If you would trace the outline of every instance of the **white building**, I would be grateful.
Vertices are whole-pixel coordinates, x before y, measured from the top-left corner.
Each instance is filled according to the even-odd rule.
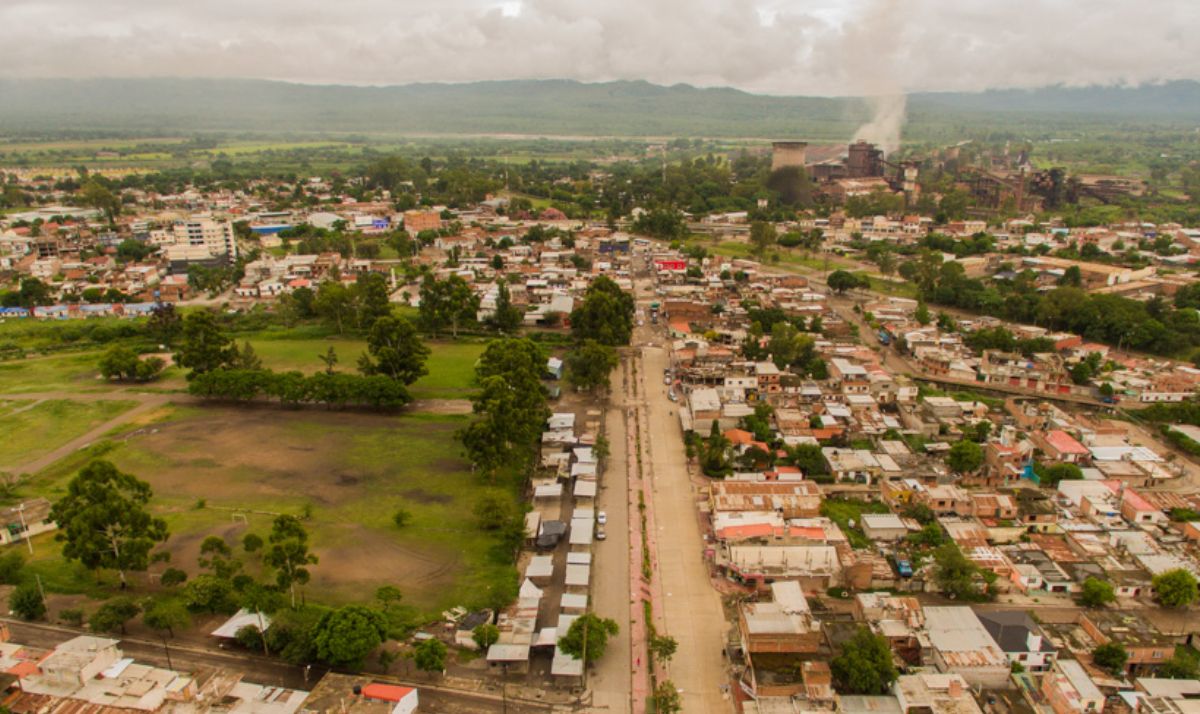
[[[208,254],[213,257],[226,256],[231,262],[238,257],[237,245],[232,225],[229,221],[219,221],[209,218],[197,217],[174,225],[175,245],[182,245],[205,248]]]

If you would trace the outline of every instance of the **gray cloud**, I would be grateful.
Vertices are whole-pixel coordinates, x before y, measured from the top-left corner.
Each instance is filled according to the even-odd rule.
[[[666,84],[681,82],[782,94],[896,94],[908,91],[1040,86],[1048,84],[1133,83],[1200,76],[1200,55],[1188,43],[1200,28],[1200,4],[1190,0],[1008,0],[407,0],[0,0],[0,74],[11,77],[173,76],[274,78],[298,81],[376,84],[518,78],[643,79]]]

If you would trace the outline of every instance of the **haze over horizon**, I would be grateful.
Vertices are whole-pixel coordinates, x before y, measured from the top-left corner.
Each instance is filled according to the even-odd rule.
[[[892,96],[910,92],[1127,84],[1200,78],[1200,54],[1188,48],[1188,36],[1200,27],[1200,2],[1096,0],[1084,6],[1065,0],[995,3],[988,0],[792,0],[613,0],[602,4],[576,0],[345,0],[337,4],[312,0],[224,0],[168,4],[146,0],[10,0],[0,6],[0,78],[182,77],[261,78],[305,83],[374,85],[516,79],[643,80],[666,85],[725,86],[765,94],[836,96],[859,95]]]

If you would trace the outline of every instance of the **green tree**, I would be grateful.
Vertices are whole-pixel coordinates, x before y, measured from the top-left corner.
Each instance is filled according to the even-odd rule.
[[[574,620],[566,633],[560,637],[558,644],[563,652],[587,663],[595,661],[603,657],[609,638],[615,636],[619,631],[619,626],[614,620],[600,617],[592,613],[588,612]]]
[[[761,259],[771,247],[775,245],[777,241],[777,232],[774,224],[766,221],[755,221],[751,223],[750,236],[750,240],[753,254],[757,256]]]
[[[983,450],[979,444],[969,440],[961,440],[953,445],[948,454],[947,463],[956,473],[970,473],[979,469],[983,462]]]
[[[26,583],[16,588],[10,596],[9,602],[10,610],[18,616],[27,621],[39,620],[45,617],[46,611],[45,602],[38,587],[32,583]]]
[[[1120,642],[1112,641],[1095,647],[1092,653],[1093,662],[1115,676],[1119,676],[1123,674],[1128,657],[1125,647]]]
[[[233,346],[233,353],[226,366],[230,369],[237,370],[262,370],[264,367],[262,360],[257,355],[253,347],[249,341],[243,341],[242,346],[239,350],[235,343]]]
[[[867,626],[860,626],[851,639],[843,645],[841,653],[832,659],[830,663],[835,686],[839,693],[848,694],[881,695],[886,694],[898,675],[887,640],[881,636],[873,634]]]
[[[1086,607],[1096,608],[1116,601],[1114,588],[1110,582],[1094,577],[1088,577],[1082,585],[1079,603]]]
[[[333,666],[359,670],[367,656],[382,644],[387,635],[387,623],[379,612],[360,605],[350,605],[326,613],[317,624],[313,636],[318,658]]]
[[[923,526],[921,530],[908,536],[909,542],[915,545],[935,548],[941,546],[945,541],[945,536],[940,525],[935,522],[931,522]]]
[[[117,247],[117,256],[119,260],[126,261],[140,261],[155,251],[154,247],[133,238],[128,238],[120,242]]]
[[[486,652],[490,646],[498,641],[500,634],[499,628],[489,622],[486,622],[476,626],[472,632],[472,638],[481,651]]]
[[[1152,585],[1156,598],[1160,604],[1170,608],[1184,608],[1197,600],[1198,592],[1197,580],[1192,573],[1182,568],[1178,568],[1161,573],[1152,579]]]
[[[675,714],[682,711],[682,699],[677,687],[670,679],[664,679],[655,686],[651,697],[655,714]]]
[[[339,334],[344,333],[346,324],[350,322],[354,315],[354,297],[350,289],[336,279],[328,279],[321,282],[312,303],[313,312],[327,322],[335,326]]]
[[[165,587],[173,587],[184,584],[188,578],[187,573],[179,568],[167,568],[162,573],[159,580],[160,584]]]
[[[184,587],[182,593],[183,599],[186,605],[193,610],[211,613],[228,613],[236,609],[232,585],[229,581],[210,574],[201,574],[189,580]]]
[[[629,345],[632,334],[635,305],[633,297],[624,291],[609,277],[602,275],[592,281],[584,295],[582,302],[572,312],[570,317],[572,332],[577,341],[592,339],[605,345],[614,346]]]
[[[112,192],[103,177],[94,176],[83,184],[80,191],[80,198],[84,204],[102,211],[110,224],[112,224],[116,215],[121,211],[121,198]]]
[[[268,540],[269,544],[263,558],[265,564],[275,569],[277,586],[289,590],[292,608],[296,607],[296,586],[306,584],[310,579],[309,565],[318,564],[318,558],[309,552],[308,534],[298,519],[289,515],[282,515],[275,518]]]
[[[713,420],[709,437],[704,442],[700,455],[700,465],[703,473],[712,478],[723,478],[729,474],[732,469],[729,458],[730,440],[720,431],[718,420]]]
[[[1156,673],[1156,677],[1172,679],[1195,679],[1200,677],[1200,653],[1185,645],[1178,645],[1172,658],[1163,664]]]
[[[446,645],[436,638],[432,638],[418,643],[414,649],[413,656],[415,664],[420,671],[431,673],[445,671],[447,651]]]
[[[934,550],[934,579],[942,592],[953,598],[969,601],[988,599],[990,591],[984,589],[996,576],[989,571],[983,571],[965,556],[954,542],[948,542]]]
[[[524,313],[512,303],[510,291],[505,280],[501,279],[496,282],[498,291],[494,312],[488,319],[489,324],[498,331],[505,334],[513,334],[517,332],[523,323]]]
[[[105,603],[93,613],[89,620],[89,625],[94,632],[126,634],[126,624],[141,612],[141,607],[129,597],[117,597]]]
[[[1084,478],[1081,468],[1073,463],[1056,463],[1045,468],[1038,475],[1040,484],[1051,489],[1057,487],[1058,483],[1063,480],[1081,480]]]
[[[146,327],[147,334],[158,343],[167,346],[172,346],[182,331],[182,319],[172,303],[160,303],[155,305],[147,322]]]
[[[367,341],[367,352],[360,357],[359,370],[365,375],[381,374],[408,385],[428,373],[425,363],[430,354],[430,350],[419,337],[415,328],[406,318],[382,317],[375,320],[370,330]]]
[[[403,598],[402,592],[397,587],[390,585],[386,585],[378,587],[375,594],[375,599],[382,605],[384,614],[388,614],[392,607],[395,607]]]
[[[55,296],[50,287],[37,278],[23,278],[20,282],[17,294],[17,305],[29,309],[39,306],[51,305]]]
[[[226,367],[236,358],[237,350],[230,339],[222,330],[214,313],[208,310],[199,310],[188,315],[183,322],[181,342],[173,360],[179,367],[192,369],[187,378]]]
[[[919,302],[916,310],[914,314],[914,318],[920,325],[928,325],[932,320],[931,314],[926,304],[923,301]]]
[[[145,571],[149,564],[151,549],[168,538],[167,524],[163,519],[151,516],[146,507],[153,495],[149,484],[119,470],[110,462],[99,460],[90,463],[69,482],[66,495],[54,504],[49,517],[60,526],[56,538],[65,542],[61,553],[68,560],[76,560],[89,569],[110,568],[118,571],[124,588],[126,571]]]
[[[840,294],[860,286],[860,279],[852,273],[840,269],[830,273],[827,279],[827,284],[830,289]]]
[[[339,360],[336,350],[333,346],[329,346],[326,352],[322,355],[318,355],[318,359],[325,365],[325,374],[331,375],[335,373],[335,368]]]
[[[149,381],[157,376],[165,366],[165,362],[160,358],[154,356],[142,361],[131,348],[123,345],[113,345],[104,354],[99,363],[100,375],[106,379],[115,379],[123,381],[136,381],[140,382]]]
[[[143,614],[143,622],[150,628],[161,632],[165,631],[169,637],[175,637],[176,630],[183,630],[189,627],[191,623],[191,618],[186,608],[179,600],[159,600],[150,605]]]
[[[800,468],[806,476],[823,475],[828,473],[828,466],[820,446],[816,444],[801,444],[796,446],[788,448],[788,459],[794,465]]]
[[[771,354],[772,360],[778,368],[785,369],[792,365],[806,361],[811,358],[811,354],[815,344],[814,338],[809,335],[800,333],[798,329],[788,322],[777,322],[772,326],[770,342],[768,348]]]
[[[593,340],[586,340],[581,344],[577,345],[566,354],[565,363],[567,380],[576,388],[591,392],[598,389],[605,394],[610,390],[610,375],[619,363],[619,357],[613,348]]]
[[[232,579],[241,569],[242,563],[233,556],[233,552],[224,539],[218,536],[209,536],[201,544],[198,563],[201,567],[209,570],[217,577],[221,579]]]
[[[353,290],[358,316],[357,320],[359,329],[371,330],[377,320],[391,316],[391,306],[389,298],[388,278],[379,272],[369,271],[359,275]]]
[[[459,435],[471,461],[487,476],[492,477],[505,465],[530,463],[535,455],[542,428],[549,414],[546,404],[546,394],[541,382],[546,360],[540,348],[530,340],[521,338],[503,338],[490,341],[476,366],[476,376],[481,390],[472,398],[473,410],[477,416]]]
[[[420,290],[419,317],[425,328],[436,334],[447,326],[451,328],[452,334],[456,337],[460,326],[475,320],[479,307],[479,299],[464,280],[457,275],[452,275],[445,280],[439,281],[431,275],[427,275]]]
[[[473,511],[478,527],[486,531],[498,531],[516,517],[516,511],[509,497],[492,493],[486,493],[475,504]]]
[[[648,643],[648,650],[655,659],[660,662],[665,663],[672,659],[677,650],[678,645],[676,640],[669,636],[655,633],[651,637]]]
[[[9,550],[0,557],[0,584],[13,585],[21,584],[20,583],[25,563],[25,559],[22,553],[17,550]]]
[[[264,545],[264,542],[261,536],[253,533],[247,533],[243,538],[242,545],[245,552],[250,553],[256,552],[262,549]]]

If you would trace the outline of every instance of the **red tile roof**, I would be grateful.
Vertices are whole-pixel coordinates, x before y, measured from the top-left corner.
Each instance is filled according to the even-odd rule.
[[[1061,430],[1051,430],[1046,434],[1045,441],[1060,453],[1068,454],[1085,455],[1091,453],[1082,444],[1065,432]]]
[[[363,695],[368,698],[386,701],[399,702],[415,690],[410,687],[377,683],[372,683],[365,686],[362,691]]]

